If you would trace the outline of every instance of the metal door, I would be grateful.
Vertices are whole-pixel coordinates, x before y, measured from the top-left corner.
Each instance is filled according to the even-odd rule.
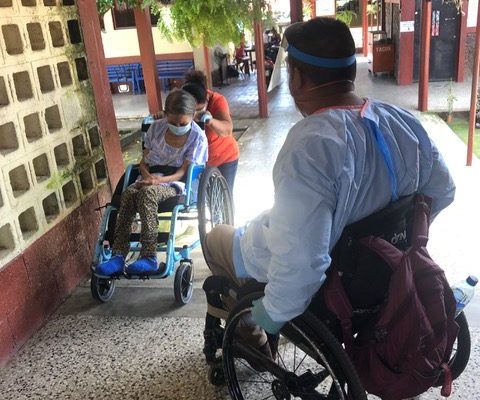
[[[457,68],[460,21],[460,16],[455,6],[450,3],[444,3],[443,0],[432,0],[432,25],[430,35],[430,70],[429,81],[443,81],[453,79]],[[416,0],[415,22],[414,43],[414,68],[413,72],[414,80],[418,82],[419,72],[420,46],[421,22],[421,10],[422,0]]]

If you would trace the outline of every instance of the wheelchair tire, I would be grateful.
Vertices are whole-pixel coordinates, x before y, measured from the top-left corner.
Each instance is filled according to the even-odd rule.
[[[353,365],[342,346],[324,324],[308,311],[288,323],[282,328],[277,342],[278,346],[276,362],[268,364],[261,363],[268,357],[256,355],[254,359],[247,362],[240,354],[247,354],[252,347],[237,340],[235,332],[239,322],[250,313],[252,300],[259,297],[260,293],[243,298],[230,314],[227,323],[222,349],[224,373],[231,398],[235,400],[246,400],[266,398],[289,400],[298,398],[302,399],[325,398],[332,399],[367,400],[367,395]],[[258,372],[262,368],[267,372]]]
[[[93,298],[103,303],[108,302],[112,297],[114,293],[115,289],[115,279],[110,279],[100,278],[93,274],[91,276],[91,291]]]
[[[182,262],[177,269],[175,276],[174,283],[174,292],[175,298],[178,303],[182,305],[189,303],[192,297],[193,293],[193,264],[189,262]]]
[[[217,168],[208,166],[202,174],[199,185],[198,208],[198,224],[199,234],[202,250],[204,250],[204,243],[206,234],[214,227],[221,224],[234,225],[234,219],[233,201],[226,180]]]
[[[471,340],[468,323],[464,312],[461,312],[456,318],[455,320],[459,326],[459,330],[456,342],[454,343],[454,347],[448,363],[452,376],[452,380],[457,379],[465,369],[469,361],[471,348]],[[442,386],[444,381],[443,372],[435,386]]]

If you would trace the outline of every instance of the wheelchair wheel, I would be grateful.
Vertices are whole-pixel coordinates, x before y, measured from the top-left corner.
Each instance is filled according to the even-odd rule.
[[[185,305],[191,300],[193,292],[193,264],[190,262],[182,262],[179,266],[176,272],[174,282],[174,293],[176,301],[180,304]]]
[[[208,166],[202,174],[200,181],[199,188],[198,215],[199,233],[202,250],[204,250],[204,242],[205,236],[214,226],[222,224],[233,225],[233,203],[229,189],[226,180],[217,168]]]
[[[112,297],[114,293],[115,287],[115,279],[110,279],[100,278],[92,274],[91,277],[91,291],[93,298],[103,303],[108,302]]]
[[[453,380],[457,379],[465,369],[469,361],[471,348],[471,341],[468,323],[465,314],[462,312],[457,316],[455,320],[459,326],[459,330],[457,338],[454,344],[452,353],[448,364],[450,368]],[[435,386],[442,386],[444,378],[442,373]]]
[[[261,399],[266,398],[287,400],[296,399],[341,399],[366,400],[367,396],[359,377],[343,348],[322,322],[308,311],[304,314],[289,322],[282,328],[277,344],[276,361],[272,361],[244,341],[239,341],[235,335],[236,327],[250,314],[252,297],[249,296],[240,302],[230,315],[226,328],[222,350],[224,371],[231,398],[235,400]]]

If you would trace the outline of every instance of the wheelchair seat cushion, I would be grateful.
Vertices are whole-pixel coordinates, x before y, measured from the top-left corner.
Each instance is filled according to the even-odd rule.
[[[175,206],[179,204],[185,203],[185,200],[186,196],[184,195],[176,195],[178,196],[171,197],[159,203],[158,207],[158,211],[159,213],[172,211]]]

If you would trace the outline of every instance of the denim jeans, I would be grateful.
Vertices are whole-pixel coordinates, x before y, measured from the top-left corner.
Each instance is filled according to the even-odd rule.
[[[233,197],[233,190],[235,178],[237,170],[238,163],[238,159],[233,161],[225,163],[217,167],[224,177],[226,181],[232,195]]]

